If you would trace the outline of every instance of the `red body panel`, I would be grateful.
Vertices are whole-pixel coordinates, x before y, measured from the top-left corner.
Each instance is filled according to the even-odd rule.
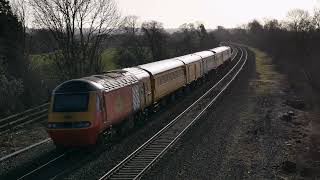
[[[56,129],[58,130],[53,129],[49,129],[48,132],[53,140],[53,142],[57,145],[70,147],[71,146],[81,146],[92,145],[96,144],[97,139],[99,132],[99,126],[93,126],[92,124],[92,126],[88,128],[76,129]]]
[[[65,129],[53,130],[55,131],[48,130],[50,136],[55,144],[58,145],[70,147],[71,146],[83,146],[96,144],[98,135],[99,129],[98,127],[89,127],[91,128],[81,129]]]
[[[95,118],[91,121],[92,125],[88,128],[82,128],[76,129],[78,128],[70,129],[48,129],[48,132],[54,143],[54,144],[62,146],[70,147],[71,146],[83,146],[92,145],[96,144],[99,133],[104,130],[102,126],[102,112],[95,112],[93,116]]]
[[[108,126],[113,125],[119,124],[120,123],[133,112],[132,92],[131,87],[132,86],[126,86],[119,89],[114,90],[109,92],[103,93],[106,111],[107,123]]]

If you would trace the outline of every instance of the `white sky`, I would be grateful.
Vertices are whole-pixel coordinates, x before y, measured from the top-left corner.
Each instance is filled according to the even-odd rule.
[[[287,11],[298,8],[307,10],[311,13],[315,7],[320,7],[320,0],[116,0],[123,16],[130,15],[135,15],[139,17],[140,21],[153,20],[162,22],[166,28],[175,28],[184,23],[190,23],[198,21],[204,23],[207,28],[216,28],[217,25],[221,25],[225,27],[235,27],[254,19],[263,20],[263,18],[275,18],[280,20],[285,18]]]

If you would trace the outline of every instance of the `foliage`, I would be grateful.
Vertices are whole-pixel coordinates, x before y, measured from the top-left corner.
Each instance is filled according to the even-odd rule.
[[[18,18],[11,12],[9,2],[1,0],[2,13],[0,17],[1,24],[6,24],[0,27],[0,52],[1,98],[2,102],[11,102],[12,107],[6,107],[0,104],[0,111],[8,113],[13,113],[47,101],[52,90],[62,81],[83,76],[95,74],[114,69],[128,67],[160,60],[211,48],[217,45],[217,40],[214,33],[207,31],[204,25],[184,24],[178,33],[170,34],[165,31],[162,23],[155,21],[150,21],[140,24],[136,16],[125,17],[120,26],[119,21],[119,16],[114,0],[105,0],[101,1],[95,0],[67,1],[73,3],[65,3],[61,0],[31,0],[30,4],[33,9],[38,29],[30,29],[26,32],[25,21],[26,10],[16,5],[15,12],[20,16]],[[25,5],[23,0],[17,0],[18,4]],[[118,25],[120,28],[118,33],[114,33]]]
[[[163,24],[159,22],[155,21],[150,21],[148,22],[144,22],[141,27],[141,30],[143,34],[144,39],[147,43],[146,44],[151,51],[152,55],[153,61],[164,59],[168,57],[166,50],[167,36],[168,38],[168,36],[163,27]]]
[[[68,1],[60,0],[53,0],[49,1],[45,0],[31,0],[30,3],[34,11],[34,15],[37,20],[38,25],[42,28],[47,28],[54,39],[58,49],[61,53],[55,53],[54,61],[57,67],[59,68],[61,75],[67,79],[75,78],[91,74],[102,72],[102,63],[101,59],[102,47],[102,43],[118,26],[120,17],[114,0],[72,0]]]
[[[162,59],[176,57],[182,55],[189,54],[197,51],[204,50],[217,46],[218,42],[213,32],[208,32],[203,24],[196,25],[192,23],[186,23],[180,26],[179,31],[172,34],[166,33],[161,22],[154,21],[150,21],[142,23],[140,28],[137,22],[138,18],[135,16],[127,16],[121,27],[121,35],[117,38],[120,39],[120,46],[115,57],[119,67],[124,67],[133,66],[154,61],[157,61]]]
[[[116,60],[115,60],[117,53],[117,49],[113,48],[108,48],[110,49],[105,49],[101,55],[102,57],[102,61],[103,71],[107,71],[112,70],[117,68]]]
[[[6,73],[11,75],[17,78],[21,78],[24,73],[26,64],[24,61],[24,55],[23,42],[24,37],[23,30],[21,23],[18,21],[17,17],[13,14],[9,5],[8,1],[4,0],[0,0],[0,25],[1,23],[0,30],[0,55],[3,64],[7,65],[7,71]]]
[[[231,37],[232,40],[252,45],[265,51],[272,56],[276,63],[291,76],[294,77],[298,75],[306,77],[299,77],[309,81],[316,88],[320,89],[320,73],[318,70],[320,67],[320,63],[318,60],[320,53],[318,48],[318,44],[320,40],[319,22],[320,22],[319,10],[316,9],[312,16],[306,11],[300,9],[296,9],[288,12],[286,20],[280,23],[278,20],[274,19],[268,20],[263,24],[255,20],[247,24],[246,29],[240,28],[239,31],[234,31]]]
[[[8,78],[5,74],[1,74],[0,72],[0,85],[1,83],[0,90],[0,117],[5,115],[9,115],[9,114],[18,110],[21,109],[22,104],[21,103],[19,100],[20,95],[23,93],[23,84],[21,80],[18,80],[14,78]]]
[[[212,33],[208,33],[204,25],[200,23],[197,27],[195,24],[191,23],[185,23],[180,26],[179,31],[174,33],[170,39],[173,39],[172,45],[173,45],[177,55],[183,55],[192,53],[197,51],[204,50],[212,48],[217,45],[217,42],[214,34]]]
[[[22,79],[25,72],[26,63],[24,57],[23,47],[21,44],[24,38],[22,25],[18,20],[16,16],[13,14],[8,1],[4,0],[0,0],[0,60],[0,116],[6,115],[21,109],[22,104],[20,100],[20,96],[24,92]]]

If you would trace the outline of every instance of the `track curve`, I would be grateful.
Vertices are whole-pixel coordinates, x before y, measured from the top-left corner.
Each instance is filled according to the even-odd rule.
[[[144,173],[162,157],[175,142],[201,117],[210,106],[218,100],[218,99],[234,80],[238,75],[243,68],[246,63],[248,54],[245,49],[240,48],[241,54],[240,58],[231,70],[217,83],[206,93],[202,96],[166,126],[162,129],[145,143],[136,150],[112,169],[101,177],[100,180],[107,179],[136,179],[141,178]],[[235,55],[233,59],[236,57]]]

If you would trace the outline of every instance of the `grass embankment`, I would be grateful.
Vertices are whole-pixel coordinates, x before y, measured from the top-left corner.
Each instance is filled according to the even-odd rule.
[[[272,58],[266,53],[258,49],[250,47],[249,49],[254,52],[256,59],[256,67],[257,72],[262,72],[258,75],[266,76],[271,69],[270,70],[270,66],[264,66],[267,64],[272,64]],[[266,79],[266,77],[261,77],[262,80]]]
[[[276,66],[274,66],[272,62],[273,60],[271,56],[270,56],[265,52],[255,48],[249,47],[250,51],[254,52],[256,60],[255,62],[256,74],[258,76],[259,80],[260,83],[269,84],[274,84],[274,86],[281,86],[277,83],[280,83],[279,79],[277,78],[279,78],[283,79],[284,77],[281,73],[281,76],[276,70]],[[271,90],[271,89],[268,88],[264,89],[259,89],[266,92]],[[274,87],[272,86],[261,86],[264,87]]]

